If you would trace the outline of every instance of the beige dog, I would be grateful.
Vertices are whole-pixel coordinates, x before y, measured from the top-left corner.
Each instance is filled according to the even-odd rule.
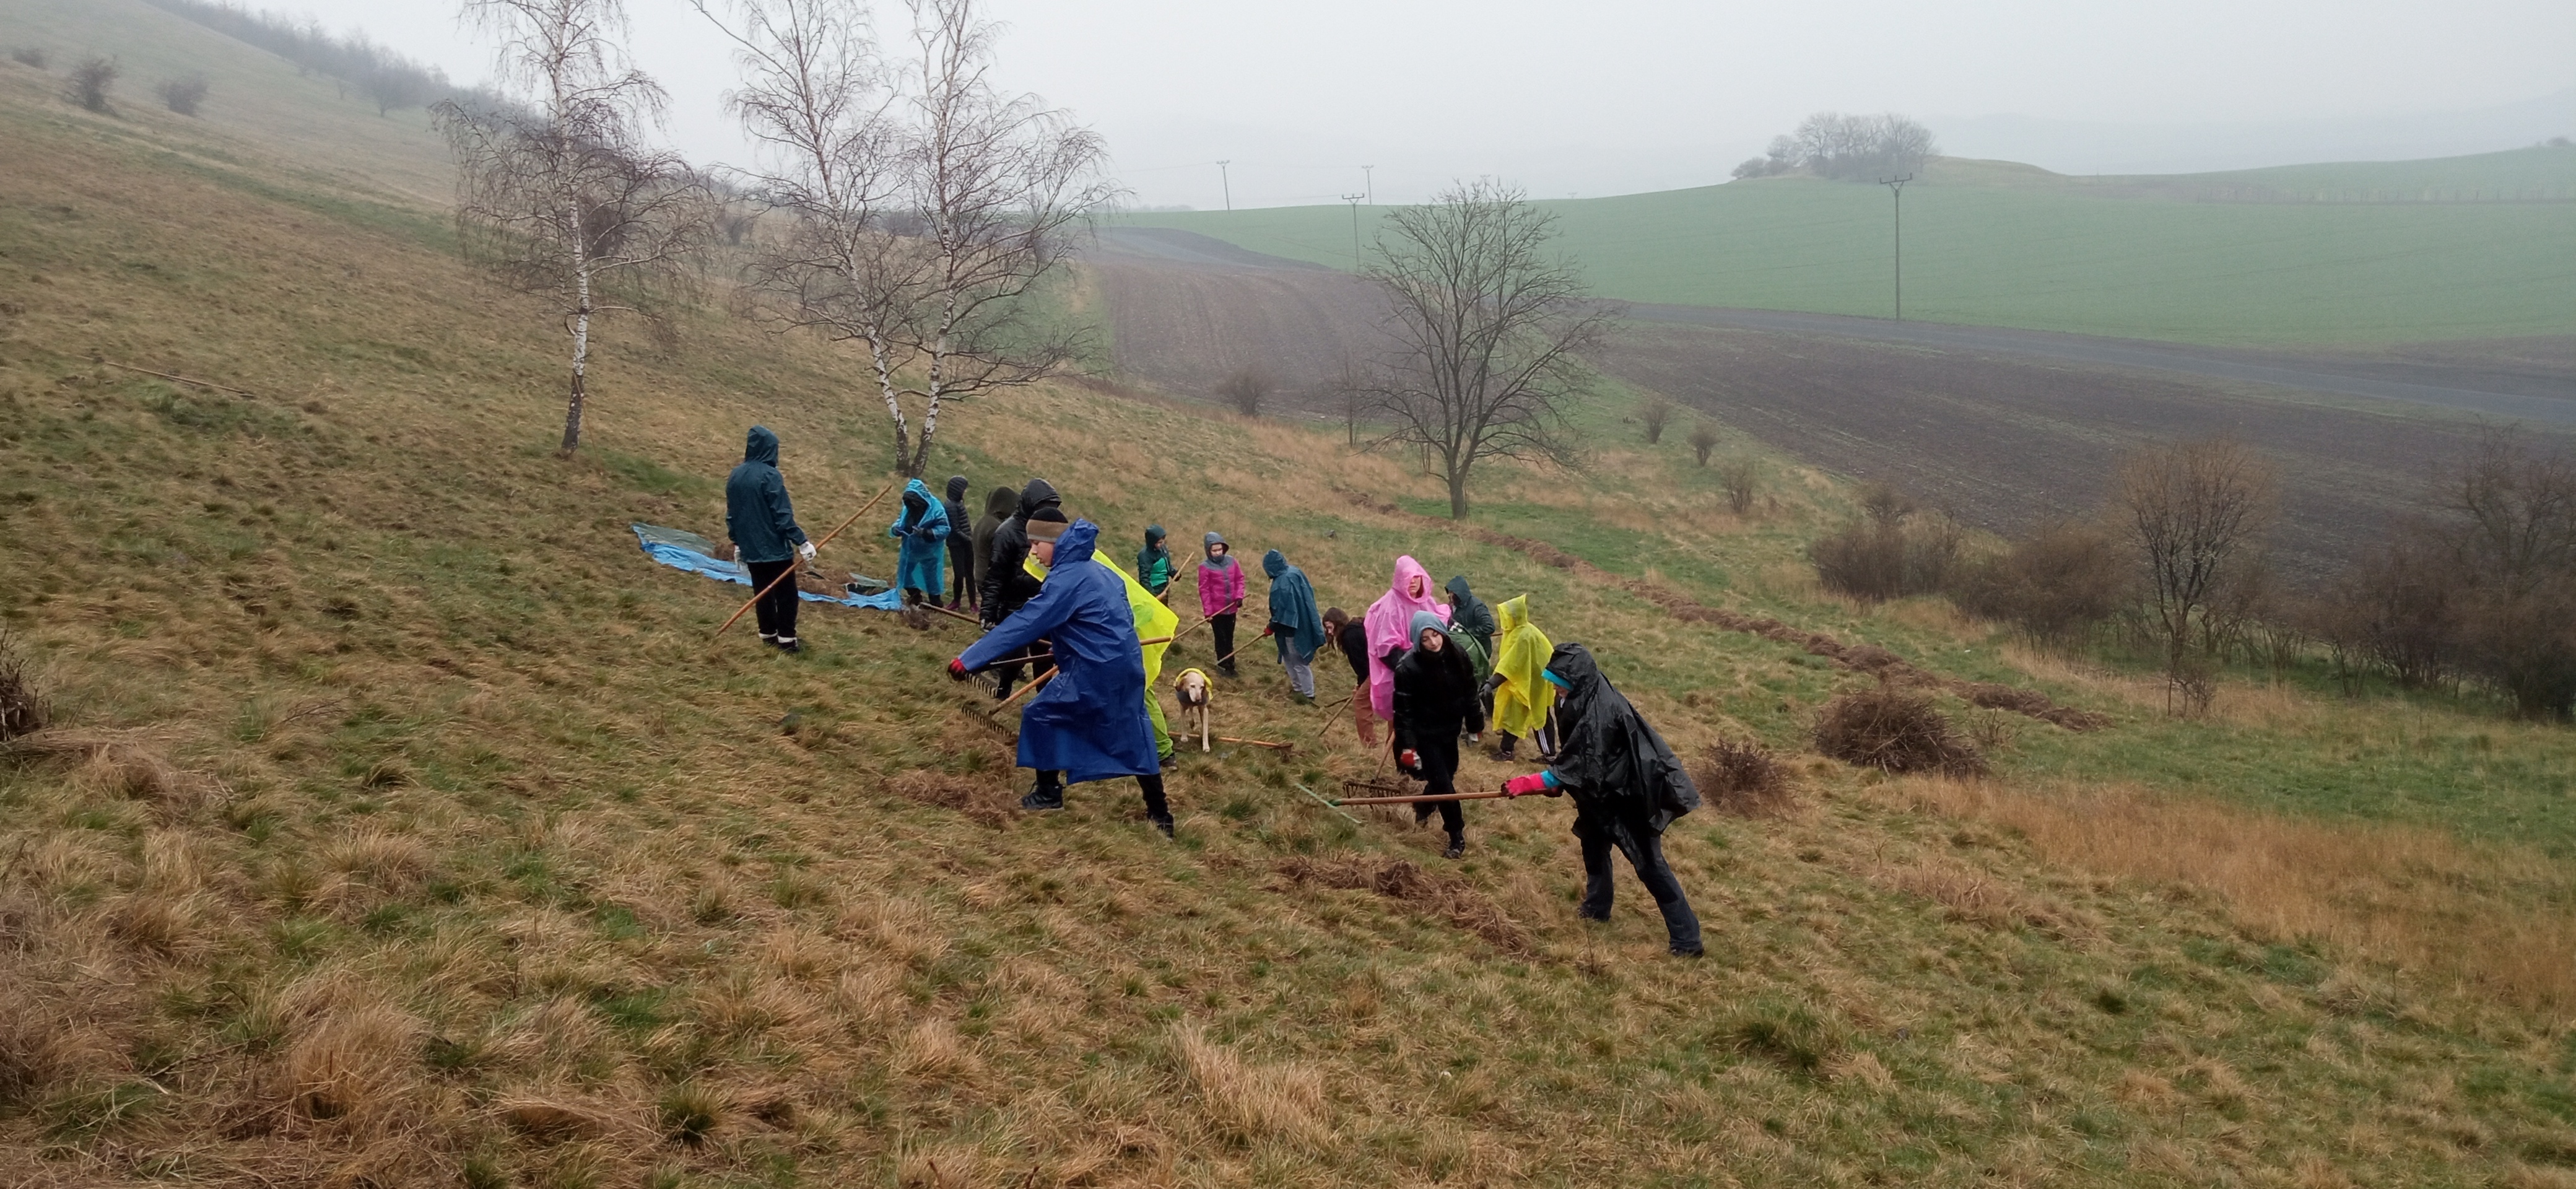
[[[1212,696],[1212,686],[1206,674],[1194,667],[1183,671],[1174,679],[1173,686],[1181,704],[1180,733],[1184,738],[1189,733],[1192,716],[1195,715],[1197,731],[1201,739],[1203,752],[1210,750],[1210,712]]]

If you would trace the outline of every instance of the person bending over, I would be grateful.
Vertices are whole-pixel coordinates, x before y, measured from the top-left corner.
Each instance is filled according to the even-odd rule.
[[[948,671],[957,681],[998,660],[1022,656],[1039,638],[1051,639],[1056,675],[1023,710],[1017,754],[1017,765],[1036,770],[1036,784],[1021,805],[1031,811],[1062,809],[1065,785],[1134,775],[1141,790],[1148,819],[1168,838],[1173,831],[1147,699],[1146,671],[1125,576],[1094,559],[1098,527],[1084,519],[1060,530],[1053,522],[1033,520],[1027,526],[1032,554],[1049,571],[1038,594],[951,662]]]
[[[1690,778],[1663,739],[1601,674],[1593,657],[1583,645],[1571,642],[1555,647],[1543,676],[1560,689],[1557,751],[1549,769],[1506,781],[1503,791],[1509,796],[1571,794],[1577,807],[1573,831],[1580,843],[1588,890],[1577,912],[1590,921],[1608,921],[1614,900],[1609,853],[1614,846],[1625,855],[1660,909],[1667,928],[1670,953],[1693,958],[1704,952],[1700,925],[1662,851],[1660,838],[1671,822],[1700,805],[1700,796]]]

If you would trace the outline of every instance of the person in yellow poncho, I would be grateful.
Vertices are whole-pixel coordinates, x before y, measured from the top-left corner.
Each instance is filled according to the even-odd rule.
[[[1124,581],[1138,639],[1165,641],[1141,646],[1145,677],[1145,701],[1154,734],[1158,758],[1167,764],[1174,758],[1175,750],[1166,715],[1155,690],[1165,656],[1178,624],[1178,614],[1144,587],[1135,576],[1106,559],[1095,555],[1093,560],[1118,574]],[[1043,584],[1047,574],[1047,567],[1032,555],[1024,567]]]
[[[1549,722],[1559,690],[1542,676],[1555,646],[1548,636],[1530,622],[1526,594],[1503,602],[1497,608],[1497,641],[1486,689],[1492,700],[1491,726],[1499,733],[1499,757],[1513,759],[1517,738],[1533,738],[1543,759],[1554,754],[1554,736]]]

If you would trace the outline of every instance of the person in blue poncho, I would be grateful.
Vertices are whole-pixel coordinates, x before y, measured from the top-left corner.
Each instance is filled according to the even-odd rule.
[[[1272,549],[1264,555],[1263,569],[1269,580],[1269,625],[1263,633],[1276,639],[1279,658],[1291,681],[1294,697],[1299,705],[1313,705],[1314,696],[1313,660],[1325,641],[1325,629],[1309,579],[1300,569],[1288,563],[1280,550]]]
[[[951,526],[943,504],[920,479],[910,479],[903,496],[903,510],[889,530],[889,536],[900,541],[897,581],[907,604],[938,603],[942,592],[942,563]]]
[[[1017,765],[1036,770],[1036,786],[1021,803],[1032,811],[1062,809],[1065,785],[1134,775],[1140,787],[1148,818],[1167,837],[1173,829],[1147,704],[1146,672],[1125,577],[1094,558],[1099,528],[1087,519],[1063,524],[1033,519],[1027,525],[1031,554],[1049,570],[1040,592],[949,664],[950,676],[961,681],[977,670],[1026,655],[1040,638],[1051,641],[1057,674],[1022,712]]]

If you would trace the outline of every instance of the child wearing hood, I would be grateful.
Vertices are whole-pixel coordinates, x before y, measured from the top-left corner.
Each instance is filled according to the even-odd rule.
[[[1581,845],[1587,890],[1577,914],[1596,923],[1609,921],[1614,896],[1609,854],[1613,846],[1626,856],[1660,909],[1667,927],[1670,953],[1693,958],[1704,952],[1700,925],[1661,850],[1660,837],[1672,821],[1700,805],[1695,785],[1663,739],[1606,679],[1584,645],[1569,643],[1555,646],[1542,676],[1561,693],[1558,749],[1548,770],[1510,779],[1502,788],[1507,796],[1572,794],[1578,812],[1573,830]]]
[[[990,574],[994,533],[1016,513],[1021,494],[1019,489],[999,485],[989,491],[983,515],[972,523],[971,536],[972,560],[970,601],[981,611],[981,591]]]
[[[1276,638],[1279,658],[1289,677],[1295,701],[1302,706],[1314,704],[1313,660],[1324,642],[1325,628],[1317,609],[1311,584],[1303,571],[1287,562],[1282,551],[1272,549],[1265,554],[1262,565],[1269,580],[1269,623],[1263,634]]]
[[[1245,600],[1246,582],[1243,570],[1231,555],[1230,547],[1218,532],[1210,531],[1203,536],[1204,558],[1197,570],[1198,588],[1203,613],[1212,627],[1219,668],[1227,678],[1237,678],[1234,638],[1237,613]]]
[[[946,510],[920,479],[909,480],[903,498],[903,510],[889,530],[889,536],[900,541],[897,582],[907,603],[938,603],[943,587],[941,568],[949,526]]]
[[[1408,555],[1397,558],[1390,589],[1367,609],[1364,622],[1367,646],[1372,665],[1369,689],[1369,703],[1379,721],[1393,721],[1393,665],[1404,652],[1413,647],[1412,616],[1424,612],[1433,613],[1444,626],[1449,622],[1450,608],[1435,601],[1426,569],[1415,559]]]
[[[1157,523],[1145,529],[1143,548],[1137,554],[1135,577],[1148,591],[1159,599],[1165,598],[1167,590],[1175,576],[1172,556],[1165,543],[1167,531]]]
[[[1415,645],[1394,664],[1391,742],[1398,768],[1423,783],[1425,796],[1454,795],[1461,734],[1482,732],[1483,716],[1472,664],[1452,636],[1452,628],[1439,616],[1423,610],[1414,614],[1409,627]],[[1455,860],[1464,854],[1463,811],[1458,801],[1415,803],[1416,824],[1425,823],[1436,809],[1450,838],[1444,856]]]
[[[1526,594],[1500,604],[1498,623],[1500,634],[1485,691],[1492,707],[1493,724],[1500,736],[1497,759],[1513,759],[1517,738],[1532,737],[1542,761],[1553,758],[1554,744],[1548,728],[1557,693],[1556,687],[1544,679],[1543,672],[1556,646],[1530,619]]]
[[[969,485],[967,477],[953,474],[947,481],[943,508],[949,528],[946,538],[948,567],[951,571],[947,605],[951,611],[974,605],[979,597],[974,566],[975,550],[965,501]]]
[[[730,472],[726,485],[728,534],[736,549],[736,560],[746,568],[754,590],[770,592],[757,600],[755,609],[760,640],[792,654],[801,650],[795,633],[799,596],[795,582],[778,580],[800,557],[810,561],[816,550],[795,520],[789,495],[778,467],[779,442],[774,432],[758,424],[748,430],[744,461]]]

